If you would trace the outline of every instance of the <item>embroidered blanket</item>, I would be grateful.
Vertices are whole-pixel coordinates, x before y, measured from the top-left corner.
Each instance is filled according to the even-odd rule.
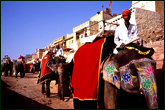
[[[124,47],[120,47],[116,49],[119,51],[125,49],[135,50],[136,51],[140,54],[143,55],[147,55],[152,56],[154,53],[154,49],[153,48],[149,48],[135,45],[134,43],[129,43],[131,44],[125,45]]]
[[[48,68],[46,64],[50,58],[50,54],[52,54],[50,53],[46,55],[45,55],[42,60],[41,71],[40,78],[38,78],[37,84],[41,83],[47,80],[51,80],[52,78],[52,72],[50,68],[49,67]]]

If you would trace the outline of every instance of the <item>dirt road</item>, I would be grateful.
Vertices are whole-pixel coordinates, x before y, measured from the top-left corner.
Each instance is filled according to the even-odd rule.
[[[57,91],[58,85],[55,85],[55,81],[52,81],[50,86],[50,90],[51,94],[49,98],[45,97],[47,96],[41,93],[41,85],[37,85],[37,78],[38,74],[36,72],[35,74],[31,73],[26,73],[24,78],[19,78],[21,77],[15,78],[14,76],[10,77],[12,76],[5,77],[4,75],[2,76],[1,77],[1,108],[4,109],[73,109],[73,99],[69,99],[69,97],[65,97],[63,101],[57,98]]]
[[[51,93],[49,98],[47,98],[45,94],[44,96],[41,92],[41,85],[37,85],[37,78],[38,74],[28,73],[26,73],[24,78],[20,78],[19,76],[18,78],[7,76],[9,77],[1,76],[1,109],[73,109],[73,99],[69,99],[69,97],[65,97],[64,101],[58,99],[57,96],[57,89],[58,85],[55,85],[55,81],[52,81],[50,87],[50,91]],[[163,76],[159,74],[158,73],[157,78],[158,89],[159,103],[160,109],[163,109],[164,107],[164,74]]]

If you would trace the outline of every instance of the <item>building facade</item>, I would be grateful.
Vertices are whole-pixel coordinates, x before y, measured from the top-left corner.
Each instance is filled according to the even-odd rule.
[[[83,40],[88,38],[89,39],[92,40],[92,38],[90,39],[90,37],[103,30],[103,25],[105,26],[105,30],[115,30],[117,26],[116,24],[121,24],[121,22],[123,22],[122,16],[121,14],[117,15],[115,12],[112,16],[111,12],[111,9],[107,8],[106,7],[104,11],[97,12],[97,14],[91,17],[90,20],[83,23],[75,27],[73,27],[73,33],[65,35],[67,37],[63,36],[53,41],[53,45],[52,45],[54,48],[56,43],[60,43],[63,48],[72,48],[76,51],[82,44],[83,46]],[[131,16],[130,22],[137,25],[139,31],[143,31],[142,30],[151,28],[156,27],[161,24],[163,23],[164,25],[164,1],[132,1],[132,6],[130,9],[132,13]],[[105,19],[105,23],[104,21]]]

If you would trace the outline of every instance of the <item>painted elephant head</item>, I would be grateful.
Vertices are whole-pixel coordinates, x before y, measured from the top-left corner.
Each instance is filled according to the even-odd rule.
[[[153,109],[158,108],[158,104],[157,87],[155,75],[156,63],[151,57],[150,55],[142,55],[138,53],[138,52],[134,50],[125,49],[119,51],[118,54],[113,55],[109,56],[109,58],[104,61],[103,68],[103,80],[104,78],[105,82],[109,82],[112,85],[119,90],[121,89],[131,94],[137,93],[141,94],[140,93],[145,97],[145,99],[147,106],[149,109]],[[107,89],[107,86],[104,88]],[[110,93],[109,91],[109,95],[110,97]]]
[[[71,94],[71,90],[69,89],[70,85],[70,79],[68,71],[69,67],[69,66],[70,65],[65,62],[65,58],[61,57],[63,58],[59,57],[54,57],[48,61],[46,65],[56,74],[55,77],[57,77],[58,85],[58,94],[60,97],[69,96],[69,98]]]

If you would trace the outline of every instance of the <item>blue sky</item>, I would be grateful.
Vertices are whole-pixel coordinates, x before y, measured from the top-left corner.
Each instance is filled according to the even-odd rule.
[[[109,2],[111,1],[1,1],[1,59],[5,56],[3,55],[8,55],[12,59],[17,59],[20,55],[31,54],[36,52],[36,49],[41,48],[43,49],[45,47],[50,43],[52,44],[54,40],[62,36],[66,36],[66,34],[71,34],[73,31],[73,27],[75,27],[85,22],[90,20],[91,17],[95,15],[98,11],[102,11],[102,9],[101,5],[103,4],[104,8],[109,8]],[[129,9],[132,5],[132,1],[112,1],[112,4],[111,8],[112,14],[114,13],[121,14],[121,12],[125,9]]]

